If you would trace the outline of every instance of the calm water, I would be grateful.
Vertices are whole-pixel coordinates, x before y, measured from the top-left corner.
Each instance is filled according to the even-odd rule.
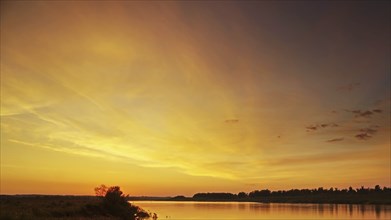
[[[159,220],[164,219],[185,219],[204,220],[217,219],[221,220],[232,219],[254,220],[259,219],[384,219],[391,220],[391,205],[363,205],[319,204],[269,204],[246,202],[173,202],[147,201],[137,201],[131,203],[141,207],[145,210],[157,214]]]

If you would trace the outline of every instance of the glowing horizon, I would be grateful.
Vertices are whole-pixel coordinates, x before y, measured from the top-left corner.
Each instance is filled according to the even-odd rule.
[[[191,195],[197,192],[212,191],[240,192],[264,188],[277,189],[331,187],[390,186],[390,29],[389,3],[367,2],[360,4],[332,2],[297,3],[281,2],[107,2],[21,2],[2,1],[1,9],[1,194],[32,193],[57,194],[93,194],[93,188],[99,184],[118,185],[131,195]]]

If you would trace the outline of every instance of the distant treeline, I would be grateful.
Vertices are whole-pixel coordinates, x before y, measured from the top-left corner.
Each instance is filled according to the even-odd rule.
[[[282,202],[287,203],[349,203],[353,204],[357,203],[360,204],[391,204],[391,188],[385,187],[381,188],[378,184],[373,188],[366,188],[362,187],[357,189],[350,187],[347,189],[341,189],[335,188],[325,189],[321,187],[314,189],[297,189],[272,191],[267,189],[253,191],[249,193],[241,192],[237,194],[227,193],[197,193],[192,198],[188,198],[181,196],[174,197],[173,200],[182,200],[205,201],[243,201],[268,202],[274,202],[278,203]]]

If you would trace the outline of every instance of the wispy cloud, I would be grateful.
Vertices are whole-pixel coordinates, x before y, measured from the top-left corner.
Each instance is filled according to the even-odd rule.
[[[297,155],[293,155],[289,157],[271,160],[268,162],[271,164],[288,164],[291,166],[302,166],[302,165],[306,166],[310,164],[315,164],[335,162],[340,162],[348,160],[361,160],[365,159],[369,157],[373,157],[377,154],[368,150],[364,150],[362,151],[358,151],[350,152],[352,151],[347,151],[328,153],[311,154]]]
[[[104,158],[112,160],[120,160],[130,162],[133,158],[118,154],[112,153],[113,152],[97,149],[95,148],[82,146],[71,143],[66,147],[59,145],[53,145],[49,143],[48,144],[36,143],[32,143],[19,140],[11,139],[8,140],[8,141],[33,147],[41,148],[54,151],[66,153],[70,154],[81,155],[89,157],[95,157]]]
[[[366,128],[360,129],[360,133],[361,132],[373,135],[374,134],[378,131],[378,130],[372,127],[373,128]]]

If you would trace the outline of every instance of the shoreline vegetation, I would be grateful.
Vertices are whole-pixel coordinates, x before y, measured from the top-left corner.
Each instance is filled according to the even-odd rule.
[[[252,202],[271,203],[318,203],[341,204],[382,204],[391,205],[391,188],[385,187],[381,188],[378,184],[373,188],[365,188],[363,187],[355,189],[351,187],[347,189],[341,189],[335,188],[325,189],[322,187],[315,189],[297,189],[285,190],[271,191],[267,189],[259,190],[255,190],[249,193],[241,192],[237,194],[229,193],[220,193],[213,192],[201,193],[197,193],[190,197],[181,196],[169,197],[128,197],[129,201],[144,201],[148,200],[153,201],[207,201],[211,202],[216,201]]]
[[[190,197],[181,196],[169,197],[136,197],[123,194],[119,186],[109,187],[102,185],[95,188],[95,192],[96,196],[38,195],[0,195],[0,220],[32,219],[62,219],[66,220],[77,219],[81,220],[88,219],[106,220],[117,219],[130,220],[157,219],[157,214],[153,213],[148,213],[140,207],[131,204],[130,201],[188,201],[211,202],[250,202],[273,203],[296,203],[363,204],[391,205],[391,188],[384,187],[382,188],[378,185],[373,188],[364,188],[354,189],[350,187],[347,189],[339,189],[335,188],[325,189],[321,187],[316,189],[298,189],[271,191],[267,189],[261,190],[256,190],[248,193],[242,192],[237,194],[227,193],[197,193]]]
[[[152,216],[152,214],[145,211],[143,209],[128,202],[128,196],[124,195],[119,186],[108,187],[102,185],[95,188],[96,196],[71,196],[49,195],[0,195],[0,220],[9,220],[24,219],[28,220],[43,219],[84,220],[88,219],[105,220],[139,220],[146,219]],[[154,212],[153,217],[157,216]]]

